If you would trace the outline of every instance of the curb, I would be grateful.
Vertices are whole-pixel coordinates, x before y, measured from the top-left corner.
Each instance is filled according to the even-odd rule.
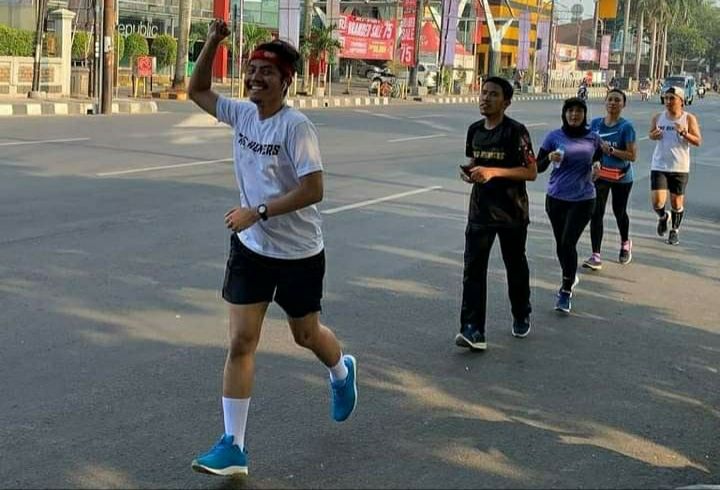
[[[92,115],[96,113],[96,104],[89,102],[52,102],[45,101],[41,102],[30,102],[0,103],[0,117],[9,116],[37,116],[60,115]],[[145,114],[158,112],[157,102],[151,101],[131,102],[129,101],[118,101],[112,103],[112,114]]]
[[[152,92],[152,97],[164,100],[175,100],[184,101],[188,100],[187,92]]]
[[[474,96],[421,97],[405,100],[398,100],[387,97],[355,96],[316,98],[288,98],[286,104],[297,109],[308,109],[375,106],[400,105],[406,105],[415,103],[434,104],[465,104],[478,103],[480,97]],[[550,94],[548,95],[521,95],[513,97],[513,101],[533,101],[564,100],[573,94]],[[589,99],[604,98],[606,94],[597,92],[589,95]]]

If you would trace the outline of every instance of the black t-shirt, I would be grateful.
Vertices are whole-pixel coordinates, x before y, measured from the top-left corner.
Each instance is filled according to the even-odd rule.
[[[473,123],[468,130],[466,142],[466,156],[473,159],[475,165],[490,167],[510,168],[529,165],[535,162],[530,136],[525,126],[514,120],[505,116],[499,125],[489,130],[485,128],[484,119]],[[529,207],[525,181],[520,181],[502,178],[494,178],[484,184],[477,183],[473,185],[469,210],[468,220],[471,224],[489,226],[520,226],[529,224]]]

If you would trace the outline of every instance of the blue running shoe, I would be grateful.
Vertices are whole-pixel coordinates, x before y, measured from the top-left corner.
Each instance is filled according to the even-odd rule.
[[[571,301],[572,293],[561,289],[557,295],[557,299],[555,307],[555,310],[565,313],[570,313],[571,309]]]
[[[465,348],[468,348],[473,351],[482,351],[486,349],[487,345],[484,326],[482,328],[473,324],[466,324],[461,327],[460,333],[457,334],[455,338],[455,345]]]
[[[344,355],[343,360],[348,370],[348,376],[343,380],[330,383],[331,389],[331,414],[333,419],[338,422],[345,421],[353,412],[357,404],[357,386],[356,373],[357,369],[356,364],[356,359],[351,355]]]
[[[223,476],[244,475],[248,475],[247,452],[241,449],[237,445],[233,444],[235,436],[224,434],[215,446],[206,453],[200,456],[192,462],[192,469],[198,472]]]

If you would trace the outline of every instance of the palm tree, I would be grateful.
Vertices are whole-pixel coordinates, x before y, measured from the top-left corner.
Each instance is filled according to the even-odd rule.
[[[323,77],[323,84],[326,84],[328,65],[335,63],[337,52],[341,47],[341,43],[332,36],[336,28],[335,24],[328,26],[316,26],[312,27],[310,37],[304,41],[303,51],[307,54],[308,62],[310,57],[321,60],[326,62]]]
[[[172,84],[172,89],[176,89],[184,90],[186,86],[186,74],[188,59],[190,35],[190,31],[192,4],[192,0],[180,0],[179,7],[179,29],[178,52],[176,62],[175,71]]]
[[[243,27],[243,40],[242,53],[244,57],[247,57],[258,45],[271,40],[272,36],[271,32],[266,28],[255,24],[245,24]]]

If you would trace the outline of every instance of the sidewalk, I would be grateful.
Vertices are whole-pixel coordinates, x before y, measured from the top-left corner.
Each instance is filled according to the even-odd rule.
[[[420,97],[410,96],[406,99],[372,96],[368,94],[358,95],[341,94],[324,97],[316,97],[294,96],[287,99],[288,105],[299,109],[310,109],[377,106],[419,104],[474,104],[478,102],[478,95],[428,95]],[[93,115],[97,113],[94,102],[90,99],[57,98],[33,99],[0,96],[0,117],[9,116],[85,115]],[[156,100],[144,98],[116,98],[112,105],[112,114],[146,114],[159,112]],[[541,93],[535,94],[517,93],[513,98],[514,102],[527,101],[562,100],[575,94],[573,93]],[[589,98],[603,98],[606,93],[605,89],[591,89]],[[224,86],[217,87],[221,93],[230,92]]]
[[[100,112],[96,109],[96,105],[92,99],[57,98],[37,99],[30,99],[23,97],[6,97],[0,96],[0,117],[9,116],[37,116],[60,115],[92,115]],[[150,100],[118,98],[113,101],[112,114],[145,114],[158,112],[157,102]]]

